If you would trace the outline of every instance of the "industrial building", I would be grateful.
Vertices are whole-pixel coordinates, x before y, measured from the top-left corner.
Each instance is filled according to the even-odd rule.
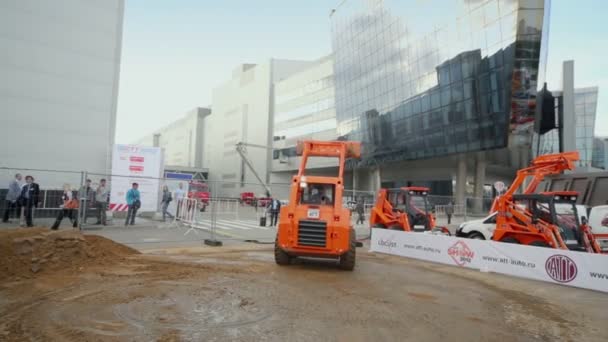
[[[340,138],[363,141],[363,160],[349,164],[354,171],[353,184],[354,188],[374,190],[381,186],[388,187],[415,185],[430,186],[432,194],[453,196],[462,204],[467,196],[480,197],[492,195],[492,184],[498,180],[509,182],[517,169],[528,164],[531,157],[532,130],[537,91],[543,83],[546,54],[548,11],[545,1],[515,1],[505,0],[471,1],[436,0],[424,2],[345,0],[331,13],[337,131]]]
[[[165,168],[174,169],[182,167],[199,169],[203,168],[203,160],[205,153],[205,132],[207,119],[212,112],[209,108],[198,107],[189,111],[181,118],[158,130],[153,133],[142,138],[135,142],[135,145],[161,147],[164,152],[164,162]]]
[[[124,0],[91,1],[75,1],[61,0],[53,1],[33,0],[29,1],[1,1],[0,6],[0,37],[3,48],[0,60],[0,133],[3,143],[0,147],[1,166],[21,169],[80,170],[107,174],[111,166],[111,153],[114,140],[123,25]],[[81,181],[79,176],[70,178],[55,172],[28,171],[34,175],[43,188],[57,187],[67,181]],[[2,173],[3,178],[12,177],[12,172]],[[0,179],[3,184],[8,179]]]
[[[300,159],[296,154],[296,145],[299,140],[311,139],[318,140],[333,140],[337,139],[335,104],[334,103],[335,95],[333,73],[333,59],[329,55],[316,61],[297,73],[275,83],[274,88],[274,120],[272,174],[271,183],[289,183],[294,173],[299,167]],[[313,158],[307,163],[311,173],[328,171],[337,167],[337,161],[330,158],[325,158],[317,160]]]
[[[264,183],[269,183],[273,153],[272,149],[274,126],[274,83],[289,76],[312,64],[310,61],[299,61],[271,59],[257,64],[242,64],[233,71],[231,79],[213,89],[212,100],[213,113],[208,119],[205,141],[205,148],[210,153],[205,153],[203,164],[209,168],[209,178],[211,186],[218,196],[237,197],[243,192],[253,192],[260,195],[265,192],[254,172],[258,174]],[[236,144],[241,142],[246,144],[246,153],[252,164],[250,169],[236,150]]]

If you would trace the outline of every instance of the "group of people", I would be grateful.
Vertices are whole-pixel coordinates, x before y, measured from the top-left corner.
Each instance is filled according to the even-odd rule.
[[[83,202],[87,209],[93,210],[97,209],[97,225],[107,225],[107,220],[106,213],[110,197],[110,190],[105,179],[100,179],[98,187],[94,190],[91,185],[93,181],[86,179],[85,184],[77,191],[73,189],[69,184],[64,184],[62,197],[61,198],[63,203],[60,207],[60,210],[51,229],[57,230],[65,216],[70,220],[75,229],[78,225],[78,210],[80,207],[80,202]],[[82,221],[86,224],[87,215],[85,214]]]
[[[21,174],[17,173],[14,179],[10,182],[5,200],[6,200],[6,208],[3,217],[3,222],[7,223],[12,216],[19,219],[22,211],[23,211],[27,227],[33,227],[33,209],[38,206],[40,194],[40,189],[38,184],[34,182],[34,178],[28,174],[25,178],[25,183],[23,183],[23,178]]]
[[[91,188],[92,181],[88,178],[85,183],[79,190],[75,190],[68,184],[64,184],[61,196],[61,203],[59,212],[51,229],[57,229],[65,217],[69,218],[73,227],[77,227],[78,223],[78,210],[82,202],[86,200],[86,207],[92,210],[97,208],[97,224],[102,225],[107,225],[106,213],[110,197],[110,190],[105,179],[100,179],[98,187],[95,189]],[[34,227],[33,216],[34,208],[38,208],[40,204],[40,186],[34,181],[34,177],[30,175],[24,177],[18,172],[9,184],[7,193],[5,199],[5,209],[3,217],[3,223],[9,223],[11,218],[20,219],[22,212],[27,227]]]

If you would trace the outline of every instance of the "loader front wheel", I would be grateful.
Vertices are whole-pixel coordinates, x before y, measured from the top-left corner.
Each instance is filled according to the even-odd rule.
[[[350,232],[350,237],[349,250],[345,253],[340,256],[339,264],[341,269],[351,271],[355,268],[356,252],[356,241],[355,232],[352,228]]]
[[[289,265],[291,261],[292,257],[287,254],[283,249],[281,249],[278,243],[278,240],[275,240],[275,248],[274,252],[275,258],[275,262],[279,265]]]

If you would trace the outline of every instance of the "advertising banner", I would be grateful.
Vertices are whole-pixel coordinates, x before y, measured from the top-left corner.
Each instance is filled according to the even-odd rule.
[[[405,232],[382,229],[372,229],[371,251],[407,257],[461,267],[476,269],[486,272],[493,272],[576,287],[608,292],[608,255],[594,254],[557,249],[527,246],[490,241],[466,239],[447,236]]]
[[[122,208],[126,207],[126,192],[132,187],[132,183],[138,182],[141,199],[141,206],[140,211],[146,212],[157,211],[159,199],[159,177],[161,176],[162,158],[162,149],[155,147],[143,147],[131,145],[115,145],[113,153],[110,207],[117,207]]]

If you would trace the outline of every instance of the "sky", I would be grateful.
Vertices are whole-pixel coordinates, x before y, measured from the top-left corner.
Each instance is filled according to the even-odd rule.
[[[331,53],[329,13],[338,0],[218,0],[126,0],[123,33],[121,69],[117,116],[116,143],[131,143],[182,116],[192,108],[211,105],[212,88],[230,79],[232,70],[242,63],[260,62],[272,58],[312,60]],[[608,136],[608,64],[604,61],[608,53],[608,27],[605,16],[608,11],[608,0],[552,0],[551,5],[547,77],[550,90],[561,88],[561,65],[564,60],[575,59],[575,87],[600,86],[596,129],[596,135]]]

